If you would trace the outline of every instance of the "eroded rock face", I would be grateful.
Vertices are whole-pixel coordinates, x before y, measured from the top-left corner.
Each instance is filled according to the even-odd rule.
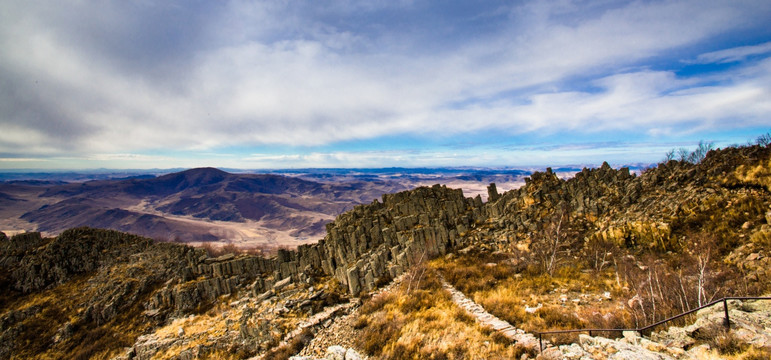
[[[288,263],[297,262],[299,268],[312,267],[335,277],[348,287],[350,293],[355,295],[361,292],[374,290],[377,279],[395,277],[416,263],[443,254],[460,243],[461,237],[481,219],[483,213],[480,202],[464,198],[461,190],[449,189],[443,186],[435,185],[401,193],[384,195],[382,203],[376,201],[369,205],[363,205],[339,216],[334,222],[327,225],[327,236],[317,244],[300,246],[295,256],[287,256]]]
[[[114,231],[96,231],[86,228],[79,228],[66,231],[56,238],[51,240],[42,239],[39,233],[28,233],[15,236],[3,244],[1,264],[11,269],[12,286],[15,290],[27,293],[63,283],[78,274],[84,274],[96,271],[99,267],[122,261],[128,256],[146,249],[152,244],[152,240]]]

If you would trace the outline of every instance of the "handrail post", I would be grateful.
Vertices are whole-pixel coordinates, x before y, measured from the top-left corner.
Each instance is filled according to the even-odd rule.
[[[588,330],[590,336],[593,336],[595,332],[603,332],[620,331],[623,336],[623,332],[630,331],[637,332],[642,337],[644,337],[646,333],[650,334],[654,331],[652,329],[658,326],[683,317],[690,314],[700,311],[702,309],[717,305],[721,302],[723,302],[724,310],[724,325],[726,329],[730,329],[730,320],[727,301],[729,300],[740,300],[744,301],[749,300],[771,300],[771,297],[747,297],[727,297],[713,301],[707,304],[690,310],[680,314],[654,323],[641,328],[621,329],[576,329],[570,330],[537,332],[539,340],[539,346],[541,353],[543,350],[543,342],[542,338],[544,333],[551,334],[581,332],[587,332]]]

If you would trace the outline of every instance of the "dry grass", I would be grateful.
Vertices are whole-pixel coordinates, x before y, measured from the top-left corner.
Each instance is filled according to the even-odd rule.
[[[292,356],[297,354],[306,346],[310,343],[314,336],[310,328],[306,328],[301,334],[291,340],[288,344],[272,349],[264,356],[263,360],[284,360],[288,359]]]
[[[707,360],[766,360],[771,359],[771,350],[767,348],[760,348],[752,346],[747,346],[744,350],[738,353],[730,354],[724,354],[719,349],[711,348],[700,348],[691,354],[691,358]]]
[[[771,158],[765,162],[760,162],[755,166],[740,165],[736,170],[736,177],[740,180],[746,183],[764,186],[767,190],[771,190]]]
[[[573,266],[564,266],[555,272],[553,276],[523,270],[521,266],[512,265],[510,258],[504,254],[497,254],[494,258],[481,254],[466,254],[452,260],[441,259],[433,263],[453,285],[482,306],[490,313],[526,331],[532,332],[550,330],[588,328],[619,328],[630,327],[633,322],[631,316],[624,308],[620,299],[624,291],[616,284],[614,273],[608,269],[602,272],[585,273]],[[562,339],[552,339],[557,342],[571,341],[573,337]],[[605,295],[610,295],[611,301]]]
[[[222,315],[226,309],[222,303],[205,313],[194,317],[186,317],[175,319],[169,324],[157,330],[155,333],[159,338],[176,338],[179,330],[182,329],[185,334],[190,337],[216,337],[225,335],[228,330],[238,330],[238,323],[233,324],[234,328],[228,329],[225,325]],[[228,314],[228,318],[237,319],[241,312],[236,308],[232,308]]]
[[[380,294],[366,301],[360,309],[360,316],[353,326],[360,329],[356,345],[372,357],[379,359],[463,359],[477,357],[481,354],[490,359],[519,358],[523,350],[510,346],[509,342],[496,337],[488,331],[476,324],[472,317],[453,303],[449,294],[442,287],[432,268],[412,270],[417,272],[424,271],[420,283],[403,283],[391,292]]]

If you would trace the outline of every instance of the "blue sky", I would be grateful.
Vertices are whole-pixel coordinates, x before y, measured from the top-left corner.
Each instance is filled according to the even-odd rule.
[[[766,1],[285,1],[3,1],[0,5],[0,164],[0,169],[159,168],[210,166],[234,168],[472,166],[505,167],[612,163],[617,164],[657,162],[673,147],[693,148],[700,140],[713,141],[719,147],[746,142],[771,130],[771,3]]]

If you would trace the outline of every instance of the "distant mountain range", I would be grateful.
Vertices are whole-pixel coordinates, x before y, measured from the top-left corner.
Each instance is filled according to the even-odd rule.
[[[325,234],[324,226],[337,216],[359,204],[369,203],[387,193],[392,193],[435,183],[451,184],[466,189],[467,196],[485,195],[484,189],[491,181],[515,187],[530,172],[523,170],[458,169],[307,169],[258,174],[226,172],[215,168],[198,168],[159,176],[131,172],[59,173],[28,173],[25,181],[21,173],[0,174],[0,178],[13,178],[0,184],[0,231],[14,233],[24,230],[56,234],[71,227],[86,226],[119,230],[166,241],[193,242],[231,242],[243,247],[262,246],[292,246],[317,240]],[[84,181],[93,175],[97,180]]]

